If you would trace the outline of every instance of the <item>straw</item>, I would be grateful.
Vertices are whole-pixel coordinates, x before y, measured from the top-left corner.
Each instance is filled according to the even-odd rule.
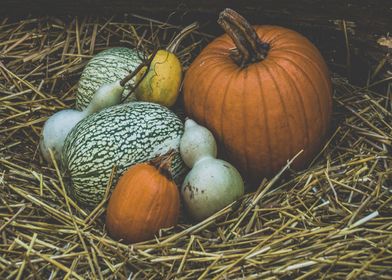
[[[124,19],[99,17],[35,18],[20,20],[3,20],[0,26],[0,279],[285,279],[391,279],[392,271],[392,124],[391,79],[371,80],[368,87],[356,87],[338,75],[333,75],[334,103],[332,126],[324,147],[305,170],[295,172],[286,166],[275,178],[261,182],[258,191],[250,193],[203,221],[196,223],[183,214],[177,226],[161,230],[154,239],[136,244],[122,244],[108,236],[105,226],[105,213],[111,182],[109,177],[106,196],[95,209],[83,209],[66,194],[66,181],[57,165],[51,165],[43,161],[38,148],[39,139],[43,124],[50,115],[61,109],[74,107],[77,82],[83,68],[91,57],[100,51],[115,46],[137,47],[146,56],[158,47],[165,47],[182,27],[137,15],[129,15]],[[212,37],[202,29],[186,39],[177,52],[185,70],[194,58]],[[179,103],[173,110],[183,117],[183,109]]]

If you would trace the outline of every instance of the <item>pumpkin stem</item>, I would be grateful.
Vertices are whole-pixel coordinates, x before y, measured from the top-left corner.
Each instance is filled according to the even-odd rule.
[[[179,32],[169,44],[166,49],[167,51],[171,53],[175,53],[179,45],[184,38],[185,37],[190,33],[199,27],[198,21],[193,23],[187,26]]]
[[[175,151],[172,149],[165,154],[157,157],[149,161],[149,165],[150,164],[156,168],[159,172],[169,180],[173,180],[173,178],[171,172],[170,173],[171,164],[175,154]]]
[[[219,16],[218,23],[225,31],[231,38],[235,42],[236,47],[230,51],[230,56],[242,69],[252,63],[258,62],[266,58],[268,51],[270,47],[268,43],[262,42],[258,36],[255,30],[249,23],[246,19],[232,9],[227,8],[221,12]]]

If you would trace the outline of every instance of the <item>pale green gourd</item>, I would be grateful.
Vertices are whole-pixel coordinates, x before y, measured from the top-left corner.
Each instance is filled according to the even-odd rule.
[[[70,109],[61,110],[50,117],[45,123],[42,132],[39,146],[44,159],[48,162],[52,162],[49,150],[51,150],[56,161],[60,161],[61,153],[66,137],[76,124],[86,117],[103,109],[120,103],[124,90],[124,86],[128,81],[134,77],[135,73],[131,73],[121,80],[100,86],[93,96],[87,108],[81,111]]]
[[[207,129],[199,125],[192,120],[188,119],[185,123],[185,130],[180,142],[180,151],[182,158],[188,167],[192,168],[183,182],[181,192],[186,208],[189,213],[195,220],[199,221],[208,217],[236,200],[242,196],[244,192],[244,183],[238,171],[228,162],[215,158],[217,154],[217,148],[215,140],[211,132]]]

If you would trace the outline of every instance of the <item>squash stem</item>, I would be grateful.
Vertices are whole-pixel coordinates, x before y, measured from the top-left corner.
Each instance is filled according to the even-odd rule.
[[[230,51],[230,56],[242,69],[252,63],[258,62],[266,58],[267,55],[270,48],[269,44],[261,41],[256,32],[254,28],[250,25],[248,21],[239,14],[231,9],[227,8],[221,12],[219,16],[218,23],[232,39],[234,41],[236,48]]]
[[[147,68],[143,75],[136,83],[131,89],[127,95],[127,96],[124,97],[121,102],[124,102],[135,90],[143,80],[149,71],[152,61],[155,57],[155,56],[158,51],[157,49],[156,49],[147,60],[143,61],[142,63],[138,65],[138,67],[123,79],[120,81],[120,85],[123,87],[124,87],[126,83],[139,73],[142,69],[142,68],[147,67]]]
[[[167,51],[171,53],[175,53],[179,45],[185,37],[199,27],[199,26],[198,22],[195,22],[189,25],[179,32],[169,44],[166,49]]]
[[[157,49],[149,58],[149,59],[144,61],[140,64],[139,64],[137,68],[120,81],[120,84],[123,88],[127,82],[131,80],[134,76],[136,76],[139,71],[144,67],[146,66],[148,67],[151,63],[157,52]],[[135,87],[136,89],[136,86]]]

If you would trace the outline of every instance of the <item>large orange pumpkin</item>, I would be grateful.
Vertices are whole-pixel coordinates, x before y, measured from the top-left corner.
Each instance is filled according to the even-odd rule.
[[[220,15],[218,22],[227,33],[212,41],[196,58],[186,73],[184,81],[184,103],[187,114],[211,130],[217,139],[224,156],[237,167],[248,181],[256,183],[264,177],[273,176],[291,158],[303,149],[303,152],[293,164],[293,168],[302,168],[312,159],[322,146],[330,122],[332,102],[331,97],[332,87],[327,67],[321,55],[314,45],[304,37],[296,32],[285,28],[274,26],[252,26],[241,16],[232,10],[226,9]]]
[[[120,179],[113,192],[108,205],[106,219],[106,225],[110,235],[116,239],[121,239],[127,243],[143,241],[153,238],[156,233],[162,228],[167,228],[176,224],[179,214],[180,200],[178,188],[172,179],[165,165],[159,165],[157,160],[153,162],[137,164],[129,168]]]

